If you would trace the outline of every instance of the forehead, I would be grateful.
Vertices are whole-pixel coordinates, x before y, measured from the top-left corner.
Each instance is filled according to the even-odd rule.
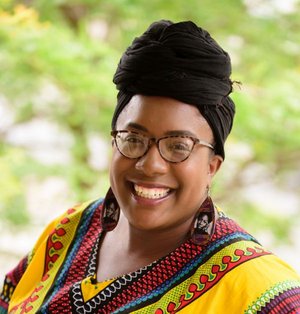
[[[195,134],[195,136],[205,136],[208,138],[212,138],[212,132],[207,122],[196,107],[171,98],[154,96],[149,96],[135,95],[119,115],[116,126],[118,130],[127,129],[137,124],[141,126],[151,134],[159,136],[168,132],[180,130],[186,131]]]

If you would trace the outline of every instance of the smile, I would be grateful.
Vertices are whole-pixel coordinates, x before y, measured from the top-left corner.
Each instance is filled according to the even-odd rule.
[[[170,189],[166,188],[148,188],[140,186],[136,184],[134,184],[134,189],[136,193],[137,196],[149,199],[159,199],[165,197],[169,193]]]

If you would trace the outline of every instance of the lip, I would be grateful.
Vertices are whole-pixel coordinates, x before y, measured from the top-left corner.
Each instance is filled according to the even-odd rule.
[[[132,192],[132,196],[136,202],[140,205],[145,206],[156,206],[163,202],[167,199],[169,198],[172,193],[169,193],[164,196],[160,198],[155,199],[147,198],[142,197],[137,195],[136,193]]]
[[[129,180],[128,182],[130,186],[132,196],[139,204],[144,205],[156,205],[166,200],[166,199],[170,197],[174,190],[174,188],[170,188],[169,186],[162,184],[155,183],[151,182],[145,182]],[[149,198],[145,198],[140,196],[136,194],[134,187],[134,185],[137,185],[141,187],[157,189],[166,189],[170,190],[168,192],[165,196],[158,198],[153,199]]]
[[[151,189],[149,188],[166,189],[172,190],[175,189],[171,187],[163,184],[161,184],[150,182],[145,182],[139,181],[132,180],[128,181],[130,184],[135,185],[133,184],[143,187],[147,188]]]

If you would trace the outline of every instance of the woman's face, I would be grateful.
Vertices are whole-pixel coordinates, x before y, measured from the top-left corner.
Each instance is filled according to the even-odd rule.
[[[138,159],[129,159],[121,155],[114,144],[110,173],[111,186],[123,213],[132,227],[142,230],[187,230],[190,226],[197,211],[207,195],[207,187],[210,186],[212,177],[220,167],[222,158],[213,154],[212,150],[204,146],[196,145],[188,159],[179,163],[170,163],[161,157],[156,145],[153,143],[147,154]],[[146,136],[158,138],[171,134],[188,135],[204,140],[209,143],[213,143],[213,137],[211,129],[196,107],[181,102],[170,98],[135,95],[118,117],[116,129],[136,131]]]
[[[204,214],[198,221],[199,227],[202,228],[206,227],[207,226],[209,221],[208,216],[209,215]]]

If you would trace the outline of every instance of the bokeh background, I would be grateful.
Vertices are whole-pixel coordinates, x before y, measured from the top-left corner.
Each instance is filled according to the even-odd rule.
[[[18,1],[0,0],[0,226],[0,279],[32,247],[40,232],[49,221],[76,203],[104,195],[108,185],[108,173],[110,150],[110,121],[116,101],[116,90],[111,80],[121,54],[135,36],[140,35],[150,23],[158,19],[191,20],[209,31],[232,57],[233,67],[232,79],[241,82],[235,89],[233,96],[237,106],[235,125],[226,146],[226,159],[222,169],[216,177],[212,192],[213,199],[264,244],[300,271],[300,63],[300,5],[298,0],[188,0],[159,1],[155,0],[34,0]]]

